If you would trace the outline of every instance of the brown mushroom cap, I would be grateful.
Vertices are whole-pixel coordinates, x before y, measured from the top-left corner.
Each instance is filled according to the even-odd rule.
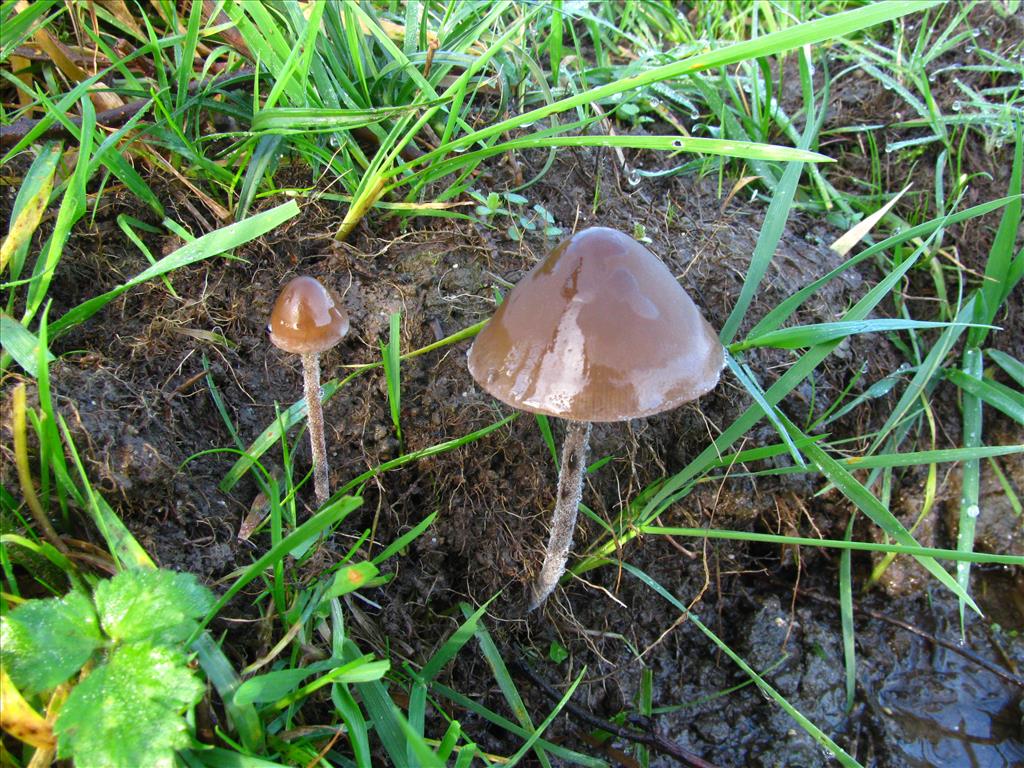
[[[723,348],[715,332],[663,262],[631,237],[612,229],[597,227],[581,231],[562,243],[516,285],[475,340],[469,355],[469,370],[478,383],[493,397],[522,410],[581,421],[620,421],[659,413],[701,396],[717,384],[724,362]]]
[[[317,279],[307,276],[301,276],[293,279],[283,288],[274,306],[269,323],[270,339],[274,345],[287,352],[298,354],[323,352],[337,344],[349,331],[349,320],[346,312],[333,292],[324,287]]]

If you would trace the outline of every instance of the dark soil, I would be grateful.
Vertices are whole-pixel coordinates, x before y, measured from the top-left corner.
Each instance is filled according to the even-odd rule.
[[[379,361],[390,313],[402,312],[402,350],[417,349],[488,317],[494,310],[493,286],[516,282],[556,241],[530,234],[520,243],[477,225],[447,220],[414,221],[407,227],[371,217],[346,244],[331,239],[344,211],[312,200],[297,219],[236,255],[172,273],[176,300],[159,281],[137,289],[55,344],[52,387],[93,481],[160,565],[195,572],[215,587],[269,546],[267,532],[239,541],[239,529],[259,491],[250,477],[225,494],[217,487],[235,457],[201,451],[234,446],[203,376],[206,367],[246,445],[301,393],[300,362],[269,345],[264,329],[279,286],[298,273],[315,275],[342,295],[354,332],[322,361],[325,378],[343,376],[348,366]],[[362,531],[372,529],[367,551],[375,553],[434,511],[436,523],[404,553],[383,565],[392,579],[361,604],[350,630],[363,648],[422,664],[461,621],[460,601],[478,606],[503,589],[488,624],[506,660],[522,659],[559,689],[587,669],[573,702],[601,719],[635,711],[642,671],[651,670],[654,708],[681,706],[637,723],[720,766],[819,766],[832,762],[792,719],[751,685],[717,696],[748,679],[669,603],[615,567],[599,569],[557,591],[544,610],[524,620],[507,614],[539,565],[555,490],[553,463],[533,418],[524,416],[479,441],[378,477],[363,488],[364,503],[323,550],[320,568],[339,557]],[[867,766],[1010,766],[1024,761],[1020,689],[974,661],[975,655],[1016,671],[1024,661],[1024,642],[1005,631],[1024,628],[1022,569],[974,568],[974,590],[990,619],[969,618],[966,644],[950,649],[888,622],[894,618],[956,645],[959,632],[956,603],[900,558],[877,589],[856,602],[872,613],[857,615],[858,691],[852,712],[845,712],[836,552],[650,537],[630,543],[621,556],[677,596],[811,720]],[[525,193],[568,232],[598,223],[631,232],[639,225],[715,327],[721,327],[740,292],[765,209],[721,200],[711,182],[677,176],[630,185],[615,169],[611,152],[563,151],[554,168]],[[695,404],[636,423],[594,425],[592,458],[612,457],[589,478],[583,501],[600,517],[612,521],[642,487],[679,470],[750,403],[743,388],[727,373],[718,389]],[[842,538],[853,507],[812,474],[704,484],[661,517],[663,523]],[[401,420],[406,452],[426,448],[485,427],[509,412],[477,388],[466,370],[467,341],[403,362]],[[51,317],[142,270],[147,263],[116,227],[117,214],[148,215],[131,199],[109,195],[95,218],[76,229],[53,283]],[[381,371],[354,378],[325,406],[332,487],[399,455]],[[857,337],[841,346],[781,408],[799,425],[822,413],[862,370],[855,393],[899,368],[902,354],[883,337]],[[793,215],[746,324],[843,261],[825,246],[842,233],[814,217]],[[977,549],[1024,555],[1022,528],[987,466]],[[279,637],[280,625],[244,630],[233,618],[257,618],[249,596],[241,595],[214,624],[240,667],[262,656]],[[867,262],[829,284],[799,311],[794,323],[833,321],[880,278]],[[489,667],[471,644],[450,669],[448,683],[500,712],[506,711]],[[954,547],[960,470],[943,465],[935,513],[919,536],[930,545]],[[576,749],[634,766],[624,741],[595,742],[591,727],[562,715],[546,736]],[[883,423],[899,389],[830,425],[833,440],[866,435]],[[997,214],[947,235],[965,264],[983,267]],[[966,158],[991,174],[972,203],[1004,195],[1009,155],[1005,149]],[[924,477],[912,468],[894,486],[892,508],[909,526],[920,510]],[[958,445],[960,428],[953,387],[944,384],[934,399],[943,447]],[[1024,324],[1019,292],[992,343],[1019,356]],[[481,747],[499,753],[519,746],[466,712],[455,714]],[[888,97],[879,91],[876,99],[839,103],[835,124],[876,120]],[[203,226],[185,203],[187,193],[169,182],[162,191],[171,217],[201,235]],[[795,357],[784,351],[759,351],[749,357],[767,388]],[[987,408],[986,442],[1012,445],[1024,437],[1009,421]],[[554,706],[528,679],[518,680],[531,712],[544,714]],[[1015,456],[997,462],[1019,494],[1024,491],[1024,465]],[[778,442],[765,422],[746,436],[745,449]],[[597,526],[583,521],[574,546],[581,553],[599,536]],[[862,585],[874,561],[854,555],[856,583]],[[509,182],[509,168],[495,165],[489,184],[499,189]],[[310,466],[304,440],[295,439],[300,474]],[[931,190],[923,162],[904,171]],[[570,651],[559,665],[547,659],[553,641]],[[842,173],[857,174],[855,152],[842,156]],[[99,543],[98,535],[80,520],[75,536]],[[3,484],[17,489],[11,461],[4,461]],[[178,244],[153,240],[153,252],[170,251]],[[281,463],[277,448],[263,457],[269,468]],[[7,189],[0,217],[7,219],[13,194]],[[861,519],[857,538],[876,535]],[[529,171],[539,160],[526,155],[518,160]],[[656,753],[651,765],[676,764]]]

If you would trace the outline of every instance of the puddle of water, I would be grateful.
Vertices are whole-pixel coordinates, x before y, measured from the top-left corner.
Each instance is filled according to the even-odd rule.
[[[1008,685],[987,671],[974,669],[952,662],[943,665],[947,670],[898,670],[888,677],[872,698],[873,708],[888,732],[887,742],[890,749],[913,767],[992,768],[1024,765],[1021,698],[1013,694]]]
[[[866,698],[885,734],[885,740],[891,756],[914,768],[1021,768],[1024,764],[1024,688],[1016,686],[949,649],[915,640],[897,659],[888,674],[874,681]],[[959,636],[955,602],[932,592],[933,618],[938,619],[939,628],[929,627],[936,635],[949,639]],[[966,647],[982,657],[993,658],[994,650],[983,622],[975,619],[968,627]],[[1001,633],[1000,642],[1008,646],[1007,652],[1021,662],[1023,640]]]

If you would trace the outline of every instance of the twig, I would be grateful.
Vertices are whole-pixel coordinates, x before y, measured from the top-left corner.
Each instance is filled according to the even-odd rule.
[[[662,754],[669,756],[681,764],[697,768],[716,768],[715,766],[660,734],[628,729],[609,722],[598,717],[571,702],[567,702],[563,708],[573,718],[591,727],[598,728],[625,740],[644,745]],[[561,701],[562,695],[542,677],[532,669],[520,654],[520,658],[509,663],[510,669],[529,679],[548,699],[555,703]]]

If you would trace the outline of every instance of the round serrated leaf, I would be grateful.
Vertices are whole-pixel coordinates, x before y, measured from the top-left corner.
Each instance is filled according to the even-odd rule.
[[[76,673],[103,642],[99,632],[97,618],[89,599],[76,591],[61,598],[28,601],[0,619],[0,646],[3,650],[4,667],[18,688],[29,694],[52,689]]]
[[[108,581],[102,582],[96,588],[94,598],[104,632],[116,641],[128,642],[148,639],[170,642],[186,639],[196,627],[196,619],[205,615],[214,601],[211,592],[199,582],[193,574],[161,570],[140,570],[123,570]]]
[[[151,768],[173,768],[175,751],[189,745],[190,739],[182,712],[201,698],[204,687],[187,667],[184,653],[177,649],[141,642],[126,644],[115,649],[106,663],[99,666],[74,688],[61,710],[55,725],[59,757],[73,757],[76,768],[120,768],[145,765]]]

